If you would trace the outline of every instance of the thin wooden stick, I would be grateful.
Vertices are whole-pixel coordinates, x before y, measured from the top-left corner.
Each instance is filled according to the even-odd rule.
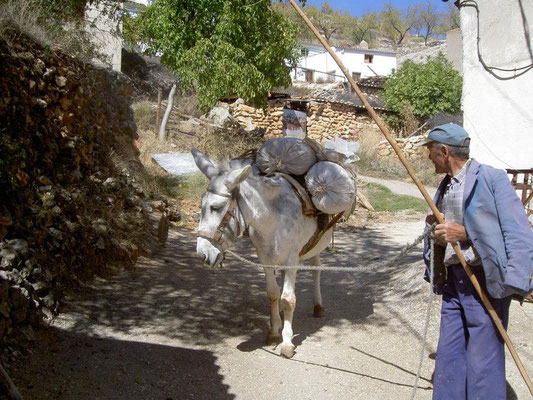
[[[397,143],[390,133],[386,125],[372,107],[362,92],[341,61],[317,30],[309,19],[294,0],[289,0],[291,4],[332,57],[345,75],[354,90],[363,103],[366,109],[375,121],[385,137],[388,141],[418,188],[438,221],[441,224],[445,222],[443,216],[439,211],[420,180],[416,175]],[[466,262],[461,250],[457,244],[451,244],[460,261],[493,321],[506,344],[531,394],[533,395],[533,385],[524,366],[521,361],[500,319],[480,285],[476,277],[472,272],[471,268]]]

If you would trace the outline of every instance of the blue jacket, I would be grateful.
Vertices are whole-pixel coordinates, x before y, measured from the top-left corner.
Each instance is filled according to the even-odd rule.
[[[463,205],[464,217],[464,225],[468,235],[481,258],[486,281],[487,290],[492,297],[501,298],[515,294],[525,296],[533,290],[533,283],[531,277],[533,265],[533,233],[523,206],[504,171],[477,162],[473,159],[466,176]],[[434,200],[436,204],[450,177],[445,177],[441,183],[435,195]],[[435,265],[443,264],[444,251],[435,252]],[[430,249],[426,239],[424,250],[424,259],[429,266]],[[435,286],[436,291],[440,292],[439,287]]]

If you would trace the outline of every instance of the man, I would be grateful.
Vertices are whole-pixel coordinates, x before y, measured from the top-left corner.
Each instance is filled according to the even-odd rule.
[[[452,247],[451,243],[457,243],[503,324],[507,328],[509,308],[512,295],[525,296],[532,290],[531,273],[533,265],[533,234],[524,209],[505,172],[483,164],[469,158],[470,137],[462,127],[452,123],[434,127],[423,142],[429,150],[429,157],[435,166],[436,173],[446,173],[433,200],[446,221],[436,226],[432,247],[426,240],[424,254],[427,265],[433,250],[435,268],[433,276],[434,289],[443,295],[442,302],[440,334],[435,366],[433,399],[458,400],[471,399],[506,399],[504,342],[489,316]],[[427,219],[428,224],[435,222],[435,218],[432,214]]]

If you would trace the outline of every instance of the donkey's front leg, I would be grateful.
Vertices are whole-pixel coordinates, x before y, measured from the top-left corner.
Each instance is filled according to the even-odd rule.
[[[267,294],[269,298],[271,307],[270,326],[270,330],[267,336],[267,344],[279,344],[281,340],[280,336],[281,322],[280,311],[279,307],[280,293],[280,289],[277,283],[275,275],[275,270],[271,268],[265,268],[266,281],[267,289]]]
[[[322,301],[320,281],[320,275],[321,271],[314,270],[312,273],[314,284],[314,304],[313,315],[316,319],[322,317],[324,309],[323,310]],[[310,260],[312,265],[316,266],[320,266],[320,255],[315,255]]]
[[[283,323],[281,351],[280,350],[281,355],[287,358],[293,358],[295,347],[292,343],[293,332],[292,325],[293,316],[296,304],[295,286],[296,278],[296,270],[286,270],[284,276],[283,289],[281,297],[281,303],[280,308],[283,313]],[[295,263],[290,263],[287,265],[295,265]]]

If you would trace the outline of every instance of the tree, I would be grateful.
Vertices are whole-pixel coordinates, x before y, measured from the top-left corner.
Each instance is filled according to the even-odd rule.
[[[458,8],[454,4],[448,3],[447,6],[446,12],[443,14],[440,26],[438,28],[438,33],[444,33],[450,30],[455,29],[460,27],[460,13]]]
[[[350,15],[343,13],[338,10],[334,11],[331,5],[327,2],[323,2],[320,9],[314,6],[310,6],[305,9],[307,15],[313,23],[319,32],[323,35],[327,42],[331,44],[331,39],[334,34],[340,35],[348,30],[353,23],[353,19]]]
[[[417,22],[418,16],[416,7],[408,7],[405,14],[405,18],[403,18],[401,10],[390,3],[385,3],[385,9],[379,13],[379,23],[381,32],[386,36],[395,41],[398,46],[401,43],[409,31]]]
[[[375,32],[378,27],[378,18],[376,13],[371,12],[362,16],[361,20],[356,20],[353,28],[352,37],[357,46],[363,39],[369,43],[375,39]]]
[[[387,108],[398,113],[407,106],[412,108],[412,113],[418,118],[427,118],[440,111],[451,113],[456,113],[460,111],[460,106],[462,87],[462,77],[453,67],[451,62],[447,60],[441,51],[436,58],[427,58],[426,62],[417,64],[410,60],[405,61],[398,70],[394,72],[385,84],[382,94]]]
[[[153,4],[140,13],[136,20],[139,25],[140,35],[148,46],[147,54],[161,54],[161,62],[170,68],[178,77],[181,90],[196,88],[201,108],[207,109],[216,103],[221,97],[236,95],[256,105],[265,105],[265,95],[275,86],[286,86],[291,84],[288,64],[295,64],[297,57],[297,28],[288,19],[273,11],[268,0],[155,0]]]
[[[280,2],[272,2],[271,5],[272,9],[277,13],[288,19],[295,25],[298,27],[298,38],[301,40],[311,41],[311,40],[315,39],[313,32],[308,28],[305,22],[296,11],[292,5]]]
[[[421,4],[419,19],[421,28],[424,32],[424,42],[427,47],[428,38],[434,33],[435,28],[439,26],[442,18],[440,13],[438,13],[436,5],[430,0],[426,0],[426,1],[422,6]]]

